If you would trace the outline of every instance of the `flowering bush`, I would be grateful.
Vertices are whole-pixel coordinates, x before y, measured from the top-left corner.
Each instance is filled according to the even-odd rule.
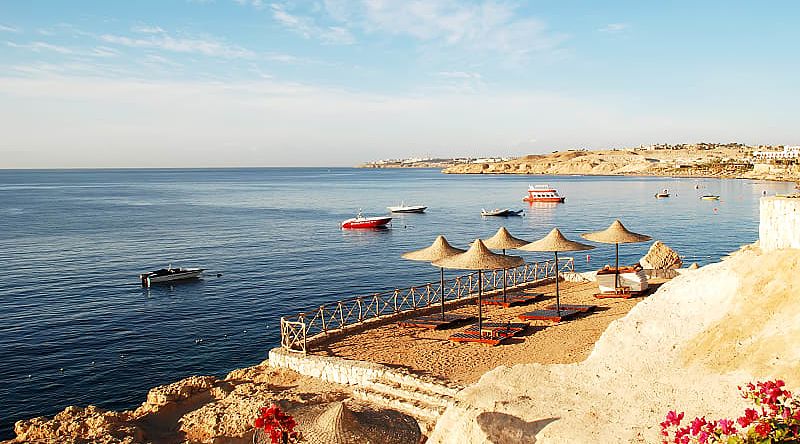
[[[730,419],[708,420],[704,417],[696,418],[686,425],[681,426],[685,413],[668,412],[665,419],[660,425],[664,444],[674,443],[683,444],[695,443],[756,444],[787,443],[800,443],[800,401],[793,398],[791,392],[783,389],[785,383],[780,380],[750,383],[743,387],[739,387],[743,398],[751,400],[756,408],[747,408],[742,416],[734,421]]]
[[[266,434],[270,437],[272,444],[284,444],[297,443],[300,438],[299,433],[294,430],[296,423],[293,417],[284,413],[277,405],[273,404],[268,408],[264,407],[260,408],[260,416],[256,419],[254,424],[256,428],[263,429]]]

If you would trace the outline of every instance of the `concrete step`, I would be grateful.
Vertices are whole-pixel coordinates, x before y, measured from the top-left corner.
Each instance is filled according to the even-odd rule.
[[[415,401],[426,404],[434,408],[446,409],[452,402],[452,397],[430,392],[424,389],[405,386],[399,384],[379,381],[373,381],[363,387],[363,388],[388,395],[393,397]]]
[[[353,394],[354,398],[405,413],[419,420],[435,423],[444,411],[444,408],[429,405],[423,402],[397,397],[384,393],[373,391],[369,389],[359,388],[353,390]]]

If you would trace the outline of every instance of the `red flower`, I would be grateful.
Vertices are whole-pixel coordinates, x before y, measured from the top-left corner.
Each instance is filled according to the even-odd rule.
[[[767,437],[769,434],[771,430],[771,425],[767,422],[759,422],[755,427],[755,433],[762,437]]]
[[[748,426],[758,419],[759,416],[757,411],[748,407],[745,411],[745,415],[737,419],[740,426],[744,428]]]

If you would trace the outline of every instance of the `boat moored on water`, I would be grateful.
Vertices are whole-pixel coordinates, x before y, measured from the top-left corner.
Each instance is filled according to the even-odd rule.
[[[524,210],[512,210],[507,208],[501,209],[497,208],[493,210],[489,210],[481,209],[481,216],[495,216],[502,217],[517,216],[521,216]]]
[[[341,228],[348,229],[373,228],[384,228],[393,218],[388,216],[368,217],[364,216],[360,210],[355,217],[346,220],[341,223]]]
[[[530,203],[537,202],[547,202],[562,203],[566,200],[564,196],[560,196],[554,188],[548,185],[545,184],[541,185],[529,185],[528,190],[528,195],[522,200]]]
[[[423,213],[427,208],[426,206],[418,205],[406,205],[403,201],[400,205],[387,207],[388,210],[393,213]]]
[[[700,199],[705,200],[719,200],[721,196],[717,195],[704,195],[700,197]]]
[[[146,273],[143,273],[139,276],[143,287],[149,287],[154,283],[170,282],[174,281],[198,278],[204,270],[203,268],[181,268],[183,267],[173,268],[170,263],[168,267]]]
[[[658,198],[665,198],[670,197],[670,193],[669,193],[668,189],[664,189],[664,190],[655,194],[655,197]]]

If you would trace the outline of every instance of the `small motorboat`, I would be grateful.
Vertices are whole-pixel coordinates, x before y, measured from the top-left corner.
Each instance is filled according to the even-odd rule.
[[[664,189],[664,190],[655,194],[655,197],[658,198],[665,198],[670,197],[670,192],[669,194],[668,189]]]
[[[719,200],[721,196],[717,195],[704,195],[700,197],[700,199],[705,200]]]
[[[355,217],[346,220],[341,223],[341,228],[350,229],[373,228],[384,228],[393,218],[388,216],[368,217],[364,216],[360,210]]]
[[[493,216],[502,217],[517,216],[521,216],[524,210],[511,210],[507,208],[503,209],[497,209],[497,208],[493,210],[489,210],[481,209],[481,216]]]
[[[403,201],[400,205],[387,207],[388,210],[393,213],[423,213],[427,208],[426,206],[416,205],[406,205]]]
[[[547,202],[562,203],[565,201],[565,197],[559,195],[555,189],[548,185],[535,185],[533,186],[529,185],[528,190],[528,196],[524,197],[522,201],[531,203],[536,202]]]
[[[159,283],[198,278],[204,270],[203,268],[172,268],[170,263],[169,267],[145,273],[139,275],[143,287],[149,287],[154,283]]]

